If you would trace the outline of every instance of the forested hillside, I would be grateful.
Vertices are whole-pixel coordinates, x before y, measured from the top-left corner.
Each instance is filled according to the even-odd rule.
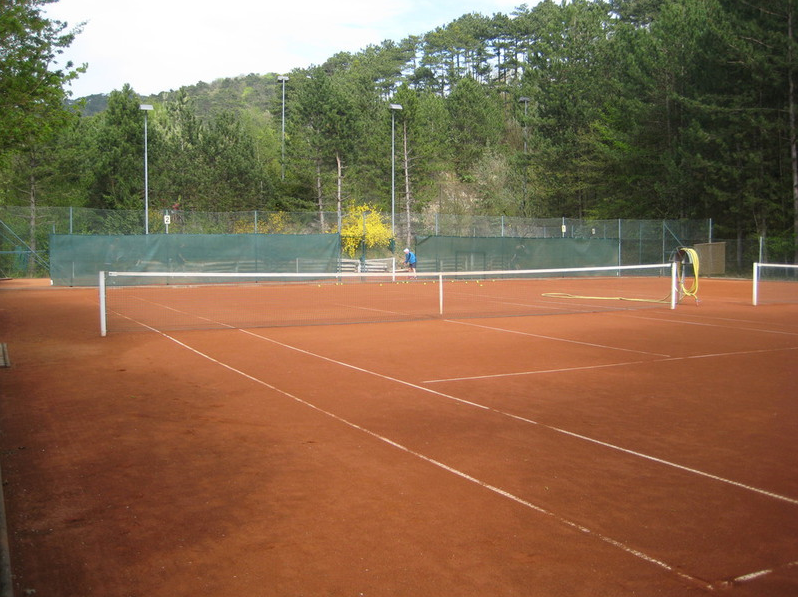
[[[348,202],[367,203],[389,211],[393,191],[398,209],[546,217],[646,218],[713,218],[720,237],[731,238],[764,234],[794,245],[798,196],[798,157],[796,153],[796,86],[798,54],[795,31],[798,0],[544,0],[534,6],[521,5],[511,14],[467,14],[426,34],[382,42],[354,54],[338,53],[322,64],[285,73],[256,74],[195,85],[145,98],[128,86],[92,100],[53,135],[5,150],[0,173],[0,203],[86,206],[134,210],[143,203],[143,102],[155,105],[148,117],[149,200],[152,207],[212,211],[261,210],[333,210]]]

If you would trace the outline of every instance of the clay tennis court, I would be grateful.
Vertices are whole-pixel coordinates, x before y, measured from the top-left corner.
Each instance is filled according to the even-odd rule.
[[[798,360],[798,304],[750,306],[750,281],[702,279],[701,303],[628,311],[540,316],[242,329],[126,332],[99,337],[97,289],[58,288],[22,281],[0,281],[0,341],[7,344],[10,367],[0,370],[0,458],[14,595],[143,597],[184,595],[343,596],[683,596],[708,594],[779,597],[798,594],[798,403],[794,377]]]

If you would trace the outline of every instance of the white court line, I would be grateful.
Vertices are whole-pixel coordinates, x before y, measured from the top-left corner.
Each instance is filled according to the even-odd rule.
[[[195,313],[182,310],[163,303],[150,300],[142,297],[134,296],[135,300],[157,306],[169,311],[190,316],[200,321],[204,321],[218,326],[233,329],[237,326],[220,322],[214,319],[202,316]],[[413,317],[407,313],[400,311],[372,308],[343,303],[335,303],[336,306],[346,309],[388,314],[393,316],[402,317]],[[109,311],[121,316],[135,323],[139,324],[140,322],[115,311]]]
[[[635,361],[597,365],[574,367],[569,367],[554,369],[512,372],[474,376],[459,377],[425,380],[421,383],[428,384],[462,381],[471,381],[483,379],[499,378],[557,373],[617,367],[623,367],[633,365],[654,363],[672,360],[671,359],[658,359],[650,361]]]
[[[735,330],[757,332],[767,334],[773,334],[794,336],[798,336],[798,332],[768,329],[722,325],[718,323],[695,321],[688,321],[676,319],[669,319],[638,315],[629,313],[628,316],[633,318],[675,324],[700,326],[709,327],[716,327]],[[711,318],[720,321],[724,321],[741,323],[756,324],[761,322],[748,320],[729,318]],[[682,314],[682,316],[691,317],[701,317],[697,315]],[[765,324],[769,326],[775,324]]]
[[[241,332],[302,354],[358,371],[386,380],[394,382],[457,402],[492,412],[516,420],[535,425],[572,437],[596,444],[604,447],[693,474],[788,503],[798,506],[798,500],[702,471],[592,438],[562,429],[497,409],[422,386],[360,367],[281,342],[252,331],[242,329]]]
[[[496,374],[424,380],[422,383],[428,384],[452,381],[465,381],[494,378],[566,372],[653,363],[706,358],[714,357],[756,354],[786,350],[796,350],[798,347],[792,347],[743,351],[676,357],[670,355],[584,342],[521,331],[463,321],[446,319],[445,322],[512,334],[516,334],[613,350],[619,350],[661,357],[665,358],[648,361],[635,361],[589,366],[515,372],[509,372]],[[661,322],[689,325],[694,325],[729,328],[718,324],[677,321],[632,315],[631,316],[636,318]],[[763,330],[752,328],[745,331],[751,331],[792,335],[798,335],[790,332]]]
[[[620,351],[663,357],[667,357],[672,356],[667,354],[625,348],[574,340],[514,330],[457,320],[446,319],[445,322],[496,331],[556,341],[587,346]]]
[[[493,412],[516,420],[534,425],[652,462],[666,466],[767,497],[794,505],[798,505],[798,500],[716,475],[612,444],[516,415],[466,400],[366,369],[287,344],[248,330],[238,330],[245,333],[285,348],[335,364],[440,396],[444,398]],[[714,591],[717,583],[709,583],[680,571],[662,561],[652,557],[621,542],[594,531],[580,524],[554,514],[554,513],[442,463],[414,451],[404,446],[312,405],[305,403],[313,408],[411,454],[516,502],[555,519],[562,524],[591,535],[623,551],[675,574],[682,579],[705,590]],[[745,582],[773,573],[773,568],[735,578],[733,582]],[[680,360],[676,358],[668,358],[661,361]]]
[[[681,579],[704,590],[714,591],[716,583],[710,583],[676,569],[668,564],[644,553],[608,536],[593,531],[585,526],[555,514],[550,511],[438,461],[412,450],[405,446],[369,430],[268,383],[218,360],[178,340],[172,336],[143,323],[137,322],[147,329],[157,333],[205,359],[302,404],[418,458],[533,510],[550,517],[564,525],[589,535],[624,552],[672,573]],[[420,386],[300,349],[247,330],[239,329],[239,331],[298,352],[405,385],[464,404],[491,411],[525,422],[536,425],[604,446],[713,479],[757,492],[775,498],[798,504],[798,500],[794,500],[676,464],[553,427],[528,419],[500,411]],[[772,573],[774,568],[736,577],[735,582],[745,582]],[[787,564],[792,566],[798,562]]]
[[[545,424],[517,415],[500,411],[495,411],[515,419],[540,426],[566,435],[618,451],[653,462],[665,465],[686,472],[726,484],[794,505],[798,505],[798,500],[722,477],[693,468],[619,446],[580,434]]]
[[[234,328],[234,326],[220,322],[216,320],[193,313],[188,312],[163,303],[150,300],[142,297],[134,296],[133,298],[137,301],[157,306],[163,309],[184,315],[187,315],[201,321],[204,321],[225,328]],[[121,313],[114,311],[113,312],[135,323],[143,326],[151,330],[161,333],[160,331]]]
[[[735,577],[729,582],[723,583],[719,583],[723,588],[727,588],[730,585],[748,582],[770,575],[779,570],[786,570],[798,566],[798,561],[792,561],[777,567],[757,571]]]
[[[407,453],[533,510],[550,517],[562,524],[594,537],[622,551],[674,574],[683,580],[704,590],[713,591],[718,587],[725,588],[730,584],[725,581],[710,583],[682,572],[664,562],[571,520],[559,516],[548,510],[433,459],[323,409],[199,351],[162,331],[123,315],[126,318],[174,342],[190,351],[250,380],[298,402]],[[605,447],[750,491],[798,506],[798,500],[750,486],[705,472],[588,437],[452,396],[421,386],[374,372],[282,343],[247,330],[238,329],[243,332],[292,350],[340,365],[481,409],[491,411],[520,421],[539,426]],[[798,560],[782,566],[741,575],[732,579],[731,583],[745,583],[771,574],[777,570],[798,566]],[[726,356],[721,355],[700,355],[686,358],[705,358],[709,356]],[[678,360],[680,358],[666,358],[661,361]],[[644,318],[659,321],[668,321],[654,318]],[[743,352],[730,354],[749,354]],[[769,352],[764,350],[751,352]],[[645,363],[657,361],[639,361]]]
[[[576,371],[639,365],[645,365],[661,363],[733,356],[740,356],[798,350],[798,347],[786,347],[784,348],[762,349],[705,354],[680,357],[672,357],[643,361],[634,361],[576,367],[570,367],[554,369],[511,372],[484,375],[434,379],[420,382],[426,384],[465,381],[470,381],[483,379],[508,377],[571,372]]]
[[[411,449],[406,446],[370,430],[331,412],[323,409],[291,393],[233,367],[208,355],[165,333],[145,326],[197,355],[210,361],[228,370],[293,400],[365,434],[426,462],[534,511],[549,517],[557,522],[594,538],[641,560],[673,574],[684,581],[705,590],[712,590],[713,586],[705,581],[681,571],[665,562],[601,533],[595,531],[581,524],[558,515],[553,512],[441,462]],[[300,352],[312,355],[305,351],[245,330],[239,330],[251,335]],[[354,366],[341,363],[350,368],[368,373],[372,372]],[[486,407],[455,398],[458,401],[485,409]],[[428,391],[418,386],[395,380],[423,390]],[[313,355],[335,363],[336,361],[317,355]],[[381,377],[390,378],[373,373]]]
[[[360,311],[364,311],[378,313],[385,313],[393,316],[408,317],[409,315],[405,312],[393,310],[375,308],[356,305],[347,304],[343,303],[336,303],[335,305],[342,308],[351,310]]]

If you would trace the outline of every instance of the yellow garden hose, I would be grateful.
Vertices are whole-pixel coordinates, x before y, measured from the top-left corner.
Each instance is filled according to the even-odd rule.
[[[686,296],[693,297],[697,305],[699,301],[697,296],[699,284],[699,255],[695,249],[683,247],[676,250],[672,255],[672,261],[675,261],[677,270],[678,300],[680,301]],[[541,295],[550,298],[573,299],[605,300],[662,303],[670,303],[671,297],[665,297],[657,299],[628,298],[620,296],[594,296],[578,295],[567,293],[559,293],[549,292]],[[689,289],[685,283],[685,264],[693,265],[692,283]]]
[[[697,251],[691,248],[679,248],[676,253],[677,273],[679,296],[679,300],[686,296],[693,297],[698,304],[699,270],[699,257]],[[685,284],[685,267],[684,256],[688,257],[686,262],[692,264],[693,268],[693,278],[692,285],[688,288]]]

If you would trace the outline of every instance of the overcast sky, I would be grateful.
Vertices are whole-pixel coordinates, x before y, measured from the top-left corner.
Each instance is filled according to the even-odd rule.
[[[410,35],[420,35],[452,21],[465,13],[476,12],[488,16],[498,13],[510,14],[523,3],[504,0],[289,0],[278,3],[265,0],[232,0],[210,3],[187,0],[59,0],[45,9],[48,18],[67,22],[71,28],[85,21],[84,29],[59,61],[70,60],[77,64],[88,63],[88,71],[70,86],[74,98],[121,89],[126,82],[141,96],[226,77],[250,74],[283,73],[321,63],[339,51],[355,52],[388,39],[398,42]],[[538,0],[527,0],[526,4],[533,6]]]

